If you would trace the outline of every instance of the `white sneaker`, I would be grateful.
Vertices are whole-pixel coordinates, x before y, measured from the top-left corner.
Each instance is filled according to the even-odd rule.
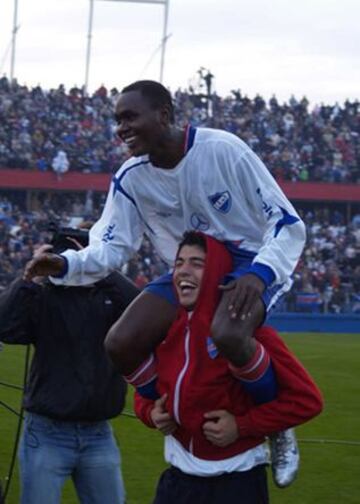
[[[290,485],[295,479],[298,472],[300,459],[299,452],[294,429],[289,429],[276,433],[270,437],[270,447],[272,471],[274,483],[280,488],[284,488]]]

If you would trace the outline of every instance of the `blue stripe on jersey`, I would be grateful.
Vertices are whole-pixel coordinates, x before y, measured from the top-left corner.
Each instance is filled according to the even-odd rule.
[[[114,176],[113,179],[114,186],[113,193],[113,197],[114,197],[117,191],[121,193],[126,197],[136,206],[137,206],[135,201],[124,189],[121,185],[120,178],[116,178],[116,176]]]
[[[194,143],[196,131],[196,128],[190,125],[187,133],[187,143],[185,147],[185,153],[189,151],[192,147]]]
[[[224,244],[231,255],[236,265],[239,263],[243,263],[244,266],[248,266],[251,265],[252,261],[257,254],[257,253],[240,248],[239,247],[239,242],[225,241]]]
[[[276,277],[275,274],[272,269],[268,266],[264,264],[256,262],[254,262],[250,267],[248,272],[254,274],[260,278],[265,284],[267,287],[271,285],[274,281]]]
[[[273,286],[265,290],[262,296],[263,300],[265,303],[266,307],[271,307],[275,304],[278,299],[278,292],[284,287],[284,283],[280,284],[276,284]]]
[[[299,221],[299,218],[296,217],[290,214],[289,213],[288,211],[283,208],[279,206],[280,209],[283,215],[283,217],[276,223],[274,237],[276,238],[279,233],[284,226],[287,225],[291,225]]]
[[[142,161],[134,164],[125,169],[118,179],[115,175],[112,180],[114,184],[113,197],[114,197],[117,191],[118,191],[131,201],[138,211],[140,217],[144,224],[150,232],[154,234],[154,232],[150,226],[146,222],[143,218],[138,208],[135,200],[128,193],[124,188],[121,183],[121,182],[124,177],[130,170],[139,166],[145,165],[150,163],[150,161]]]
[[[125,169],[123,173],[121,174],[119,178],[118,178],[114,175],[113,179],[114,185],[113,196],[115,196],[117,190],[118,191],[125,195],[135,206],[137,206],[135,201],[125,190],[121,185],[121,182],[124,177],[129,171],[130,170],[136,167],[149,163],[149,161],[142,161],[132,165]]]

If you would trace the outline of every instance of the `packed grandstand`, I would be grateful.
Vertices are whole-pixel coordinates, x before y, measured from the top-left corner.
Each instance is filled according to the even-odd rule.
[[[260,96],[250,99],[235,89],[229,97],[222,98],[213,93],[211,97],[191,90],[179,91],[174,93],[177,116],[181,124],[189,122],[196,126],[206,126],[226,129],[241,137],[255,150],[278,181],[290,181],[294,184],[319,183],[325,182],[331,185],[360,184],[360,103],[347,101],[343,104],[310,106],[306,98],[297,101],[293,96],[287,103],[280,104],[274,96],[267,102]],[[16,170],[17,174],[32,171],[40,178],[47,172],[55,172],[60,180],[75,172],[110,175],[115,172],[127,155],[127,150],[116,136],[113,115],[114,102],[118,93],[116,89],[108,90],[103,86],[90,96],[85,95],[81,89],[74,87],[67,92],[62,84],[56,89],[46,90],[38,86],[32,89],[18,84],[11,85],[4,76],[0,81],[0,170]],[[336,202],[311,201],[311,205],[303,201],[295,205],[307,225],[307,244],[294,275],[294,288],[276,309],[280,311],[311,311],[337,313],[360,312],[360,200],[349,202],[345,200]],[[104,201],[105,193],[91,189],[75,192],[45,189],[30,192],[20,178],[15,189],[2,184],[0,188],[0,288],[4,288],[22,269],[37,247],[50,239],[47,229],[50,221],[56,221],[68,226],[83,219],[94,221],[100,214]],[[165,266],[145,238],[141,249],[123,270],[141,287],[164,272]]]

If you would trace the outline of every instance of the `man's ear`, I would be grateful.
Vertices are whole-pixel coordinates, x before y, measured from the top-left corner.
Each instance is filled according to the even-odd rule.
[[[163,126],[169,126],[169,125],[171,122],[171,112],[169,107],[165,105],[159,110],[160,121]]]

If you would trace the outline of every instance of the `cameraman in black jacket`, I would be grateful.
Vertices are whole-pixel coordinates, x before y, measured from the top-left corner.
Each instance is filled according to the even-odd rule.
[[[117,272],[90,287],[66,287],[54,286],[47,280],[39,282],[26,282],[20,278],[14,281],[0,296],[0,340],[10,344],[32,344],[35,350],[31,365],[30,375],[24,395],[25,423],[19,449],[21,487],[21,504],[59,504],[65,479],[72,477],[81,504],[122,504],[126,501],[120,466],[120,454],[108,420],[120,414],[125,402],[126,386],[122,378],[115,370],[105,352],[103,342],[108,330],[137,295],[139,290],[128,280]],[[55,252],[62,251],[55,243]],[[70,241],[76,243],[75,234]]]

